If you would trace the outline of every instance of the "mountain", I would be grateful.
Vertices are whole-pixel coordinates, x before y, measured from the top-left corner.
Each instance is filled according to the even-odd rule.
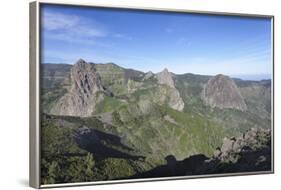
[[[41,71],[41,102],[42,172],[42,180],[43,184],[89,181],[124,179],[147,176],[160,177],[164,170],[168,176],[178,174],[174,171],[180,171],[179,175],[186,175],[201,174],[199,170],[208,173],[220,171],[228,171],[228,169],[220,170],[226,160],[220,156],[214,161],[214,151],[219,154],[217,150],[224,152],[232,145],[233,137],[237,140],[249,131],[265,131],[271,128],[271,80],[251,81],[231,78],[223,75],[211,76],[188,73],[179,75],[169,72],[167,68],[158,73],[144,72],[121,67],[113,63],[91,63],[79,59],[74,65],[60,64],[42,64]],[[251,165],[257,162],[258,158],[250,156],[263,154],[263,149],[247,152],[246,162]],[[270,133],[257,132],[256,144],[263,142],[261,134],[270,139]],[[234,163],[235,167],[231,165],[231,171],[243,172],[239,164]],[[260,163],[260,167],[268,171],[268,162]],[[254,171],[253,167],[244,169],[246,171]],[[232,159],[231,154],[227,154],[225,158]],[[242,155],[241,151],[234,155]]]
[[[96,71],[95,65],[93,64],[86,63],[84,60],[80,59],[74,65],[71,69],[70,74],[71,81],[71,85],[66,94],[60,98],[56,104],[52,108],[50,111],[51,114],[56,115],[83,116],[81,117],[91,116],[93,111],[95,110],[95,106],[98,101],[102,98],[102,95],[107,93],[106,88],[101,84],[101,80],[99,75]],[[100,94],[97,92],[101,92]]]
[[[176,110],[182,111],[184,107],[184,103],[178,91],[175,86],[173,77],[172,73],[169,72],[168,69],[165,68],[162,72],[156,74],[156,78],[157,78],[159,84],[163,85],[167,85],[170,89],[167,96],[169,96],[169,101],[168,103],[170,107]]]
[[[143,80],[147,80],[153,77],[154,77],[154,75],[152,71],[150,71],[146,73],[143,79]]]
[[[156,77],[159,83],[159,84],[163,84],[169,86],[171,88],[175,88],[175,86],[173,78],[172,73],[169,72],[167,68],[166,68],[162,71],[163,72],[157,73]]]
[[[222,109],[224,108],[228,108],[237,109],[242,111],[246,111],[247,107],[241,94],[238,88],[235,83],[230,77],[219,74],[209,79],[203,91],[202,97],[206,104],[212,107],[217,107]]]

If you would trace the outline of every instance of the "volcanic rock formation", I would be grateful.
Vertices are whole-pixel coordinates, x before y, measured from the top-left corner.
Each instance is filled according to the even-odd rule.
[[[153,71],[150,71],[146,73],[143,79],[143,80],[147,80],[153,77],[155,75],[151,72]]]
[[[50,110],[51,114],[60,115],[79,116],[84,117],[89,116],[93,113],[94,109],[99,97],[98,92],[107,93],[105,88],[102,86],[100,77],[95,68],[95,64],[90,64],[81,59],[80,59],[72,66],[70,74],[71,82],[71,86],[67,93],[59,99],[55,106]]]
[[[166,85],[169,87],[170,87],[169,100],[168,105],[172,108],[176,110],[181,111],[184,109],[184,103],[182,99],[178,90],[176,89],[172,73],[168,71],[169,70],[165,68],[162,72],[156,74],[156,78],[157,78],[159,84]]]
[[[244,99],[241,95],[240,91],[233,80],[230,77],[220,74],[213,77],[208,81],[203,90],[202,97],[205,103],[210,106],[213,107],[217,107],[222,109],[225,108],[230,108],[239,110],[244,111],[248,108],[247,107],[244,101]]]
[[[169,72],[167,68],[165,68],[162,72],[158,73],[157,74],[156,76],[159,84],[164,84],[172,88],[175,88],[174,79],[173,81],[172,73]]]
[[[250,130],[240,136],[236,138],[235,137],[229,138],[224,138],[223,143],[221,148],[217,148],[214,153],[212,158],[204,161],[201,165],[201,167],[197,168],[196,174],[203,174],[226,173],[238,172],[255,171],[267,171],[271,170],[271,162],[272,158],[271,153],[271,130],[267,129],[263,129],[251,128]]]

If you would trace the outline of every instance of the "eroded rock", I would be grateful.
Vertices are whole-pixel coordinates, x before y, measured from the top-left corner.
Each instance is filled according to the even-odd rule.
[[[239,110],[243,111],[247,110],[247,107],[245,103],[244,99],[241,95],[239,88],[237,87],[235,83],[230,77],[220,74],[209,79],[209,80],[205,86],[202,93],[202,98],[205,103],[206,104],[212,107],[217,107],[222,109],[225,108],[230,108]]]
[[[91,116],[91,115],[95,109],[95,106],[98,100],[102,98],[98,96],[102,96],[106,93],[108,93],[103,86],[99,75],[96,71],[94,64],[90,64],[81,59],[79,59],[74,65],[71,69],[70,75],[71,81],[71,86],[67,93],[62,97],[58,101],[52,108],[50,111],[51,114],[58,115],[80,116],[83,117]],[[98,92],[103,92],[99,94]]]

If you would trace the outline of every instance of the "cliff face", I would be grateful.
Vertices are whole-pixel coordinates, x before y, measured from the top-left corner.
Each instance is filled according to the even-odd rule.
[[[58,115],[81,116],[83,117],[91,115],[95,108],[95,106],[99,98],[98,92],[106,92],[104,87],[102,86],[99,74],[96,71],[94,64],[90,64],[81,59],[74,64],[75,65],[71,68],[70,75],[71,85],[67,92],[64,96],[60,98],[53,108],[50,110],[51,114]]]
[[[202,98],[206,105],[208,105],[212,107],[217,107],[222,109],[225,108],[230,108],[239,110],[244,111],[248,108],[247,107],[241,94],[238,88],[233,80],[227,76],[225,76],[220,74],[210,78],[203,90],[202,97]]]
[[[169,97],[168,105],[172,108],[176,110],[181,111],[184,109],[184,102],[181,97],[179,91],[176,89],[173,77],[171,73],[165,68],[162,72],[156,74],[156,78],[157,78],[159,84],[168,86],[170,88],[169,92],[167,96]]]
[[[229,138],[224,138],[223,142],[222,147],[215,150],[212,158],[208,159],[201,163],[201,167],[197,168],[196,173],[199,174],[229,173],[236,172],[259,171],[269,171],[272,169],[271,156],[271,131],[267,129],[261,129],[253,128],[248,131],[240,136],[236,138],[235,137]]]
[[[156,74],[157,79],[159,84],[163,84],[168,86],[172,88],[175,88],[174,79],[173,81],[172,74],[168,71],[169,70],[165,68],[162,72]]]

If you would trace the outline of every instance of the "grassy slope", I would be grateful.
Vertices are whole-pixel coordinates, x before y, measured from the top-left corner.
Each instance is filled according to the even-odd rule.
[[[73,117],[49,116],[43,115],[41,129],[41,144],[42,148],[41,152],[42,160],[41,158],[42,166],[41,164],[42,183],[45,184],[60,183],[79,182],[105,180],[128,177],[136,173],[133,167],[134,162],[140,162],[137,160],[126,159],[110,157],[103,159],[96,159],[100,155],[89,152],[85,148],[80,146],[75,137],[77,130],[82,126],[86,126],[91,129],[95,129],[103,132],[109,130],[109,126],[106,126],[94,117],[82,119],[81,118]],[[127,153],[128,151],[122,146],[118,146],[114,144],[106,144],[106,146]]]
[[[114,97],[104,96],[104,99],[96,105],[96,109],[95,112],[96,114],[110,112],[116,109],[125,104],[126,104],[126,103]]]
[[[226,135],[223,128],[198,116],[190,116],[167,107],[154,104],[150,109],[150,111],[143,116],[138,106],[132,103],[127,105],[122,106],[114,112],[114,126],[106,125],[93,117],[89,118],[84,118],[51,116],[49,119],[43,119],[42,128],[42,161],[43,165],[42,170],[43,178],[46,183],[54,182],[77,181],[79,173],[75,176],[70,177],[70,171],[74,166],[83,172],[84,166],[78,164],[79,160],[87,159],[88,152],[77,144],[73,137],[76,131],[79,127],[84,126],[121,137],[121,141],[127,146],[132,148],[131,154],[140,155],[146,157],[145,161],[117,158],[109,158],[102,160],[95,160],[96,155],[92,155],[95,162],[96,174],[89,177],[89,180],[94,180],[114,179],[128,177],[138,172],[146,171],[166,162],[164,158],[169,155],[173,155],[178,159],[182,159],[190,155],[202,153],[207,155],[211,155],[214,148],[221,145],[221,139]],[[65,175],[61,174],[50,175],[54,162],[57,169],[64,171]],[[117,150],[129,152],[113,144],[114,145],[108,145]],[[173,123],[164,119],[167,114],[174,119]],[[123,168],[122,173],[118,168]]]

